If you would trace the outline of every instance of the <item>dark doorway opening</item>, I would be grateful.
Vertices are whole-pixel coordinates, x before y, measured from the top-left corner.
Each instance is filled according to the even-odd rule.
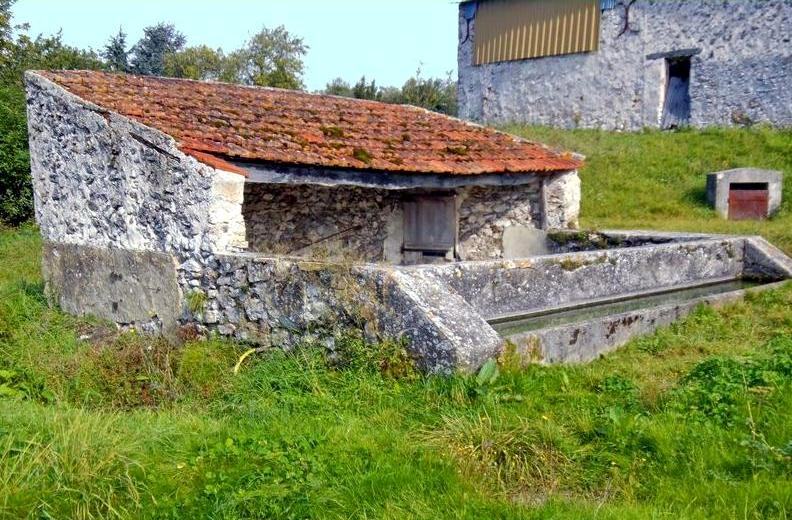
[[[690,91],[691,57],[666,58],[667,70],[667,77],[666,94],[663,113],[663,128],[668,129],[683,127],[689,125],[691,109]]]

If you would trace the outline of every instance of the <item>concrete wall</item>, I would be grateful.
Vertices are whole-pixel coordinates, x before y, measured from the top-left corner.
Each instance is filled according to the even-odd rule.
[[[600,48],[597,52],[473,66],[475,22],[471,22],[471,37],[458,48],[460,117],[478,121],[501,123],[515,122],[556,126],[630,130],[659,126],[666,85],[665,59],[649,59],[648,55],[683,49],[698,48],[702,51],[693,57],[690,88],[692,126],[725,125],[765,122],[780,126],[792,126],[792,0],[639,0],[630,10],[629,31],[619,36],[625,25],[625,11],[623,5],[603,12]],[[460,43],[467,33],[467,23],[460,12]]]

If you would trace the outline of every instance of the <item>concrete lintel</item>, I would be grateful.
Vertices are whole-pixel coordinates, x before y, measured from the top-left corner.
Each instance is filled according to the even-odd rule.
[[[646,57],[647,60],[665,59],[669,59],[689,57],[700,54],[703,50],[700,48],[687,48],[685,49],[680,49],[671,51],[648,54]]]
[[[534,181],[536,176],[547,176],[566,172],[554,172],[446,175],[422,173],[403,173],[346,169],[335,169],[258,163],[242,161],[230,161],[235,165],[242,167],[250,173],[245,182],[256,183],[283,184],[311,184],[325,186],[352,186],[393,190],[422,189],[448,189],[469,186],[512,186],[528,184]]]

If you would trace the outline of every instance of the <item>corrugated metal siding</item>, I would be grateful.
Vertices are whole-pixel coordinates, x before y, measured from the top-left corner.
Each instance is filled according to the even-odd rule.
[[[475,64],[481,64],[530,58],[595,51],[599,49],[600,17],[599,0],[490,0],[479,3],[475,25],[475,37],[476,43]]]

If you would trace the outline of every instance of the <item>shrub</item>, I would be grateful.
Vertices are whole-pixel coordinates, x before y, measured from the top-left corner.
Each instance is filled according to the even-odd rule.
[[[33,199],[32,186],[30,180],[30,161],[28,149],[24,93],[20,87],[0,87],[0,221],[12,224],[18,224],[31,218],[33,213]]]

